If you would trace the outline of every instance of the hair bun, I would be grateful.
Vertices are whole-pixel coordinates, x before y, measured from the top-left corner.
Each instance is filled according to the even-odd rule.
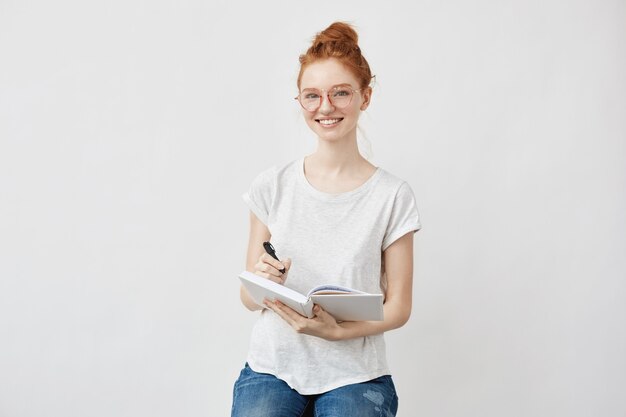
[[[368,86],[372,79],[372,75],[369,65],[364,57],[358,44],[358,34],[352,26],[344,22],[335,22],[315,36],[310,47],[305,54],[300,55],[299,60],[301,65],[298,80],[298,87],[300,87],[300,82],[304,69],[313,62],[320,59],[336,58],[351,70],[359,81],[359,87],[364,88]]]
[[[342,22],[334,22],[327,28],[317,34],[313,43],[315,44],[329,42],[350,43],[358,47],[358,34],[349,24]]]
[[[335,56],[348,55],[355,52],[360,53],[360,49],[358,45],[358,34],[351,26],[343,22],[334,22],[327,28],[316,35],[311,46],[311,50],[317,53],[326,52],[331,56]]]

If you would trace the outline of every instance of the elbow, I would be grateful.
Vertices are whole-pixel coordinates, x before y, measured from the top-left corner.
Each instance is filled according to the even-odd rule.
[[[240,288],[240,299],[242,303],[248,310],[252,311],[256,311],[262,309],[262,307],[256,304],[252,299],[247,291],[243,285]]]
[[[399,328],[405,325],[408,321],[411,315],[411,304],[410,300],[406,301],[394,300],[393,301],[389,300],[388,302],[384,304],[385,317],[385,321],[387,321],[388,330],[391,330]]]
[[[403,326],[409,321],[411,314],[411,307],[409,306],[402,309],[400,310],[398,315],[396,319],[396,324],[395,328],[399,328]]]

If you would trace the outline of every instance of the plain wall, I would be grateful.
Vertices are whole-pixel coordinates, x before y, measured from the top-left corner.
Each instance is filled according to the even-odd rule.
[[[244,361],[255,316],[239,304],[237,275],[244,267],[249,212],[240,197],[258,172],[313,152],[316,143],[294,100],[298,58],[314,34],[336,19],[352,22],[359,30],[362,48],[377,77],[372,103],[361,123],[372,148],[372,162],[408,181],[416,195],[424,228],[417,235],[413,315],[408,325],[387,335],[389,358],[400,397],[400,417],[624,416],[626,412],[626,84],[626,4],[622,1],[469,1],[341,2],[113,1],[1,1],[0,8],[0,417],[64,416],[228,416],[232,386]]]

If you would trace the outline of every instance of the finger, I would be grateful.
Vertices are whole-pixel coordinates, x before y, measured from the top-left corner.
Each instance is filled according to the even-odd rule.
[[[277,277],[262,271],[261,271],[257,268],[254,273],[259,276],[275,282],[279,284],[284,284],[284,279],[281,277]]]
[[[267,278],[267,279],[279,284],[283,285],[284,284],[284,280],[280,277],[272,276],[274,275],[269,275]]]
[[[328,314],[318,304],[315,304],[313,308],[313,312],[315,315],[317,317],[322,319],[329,315]]]
[[[280,272],[276,270],[273,266],[260,262],[255,265],[255,272],[256,274],[273,280],[277,282],[284,282],[284,278]]]
[[[307,322],[305,317],[301,315],[290,307],[282,303],[278,300],[276,300],[272,303],[273,305],[273,310],[295,330],[301,333],[305,331],[307,327]]]
[[[283,264],[286,271],[287,272],[289,271],[291,266],[292,262],[291,258],[287,258],[282,261],[282,265]]]
[[[256,269],[267,274],[275,276],[279,276],[282,274],[272,265],[267,263],[261,262],[260,262],[255,265]]]
[[[275,268],[271,265],[267,264],[259,264],[258,269],[263,272],[269,275],[279,278],[282,274]]]
[[[314,313],[316,317],[323,321],[331,321],[336,322],[336,319],[330,314],[323,309],[320,305],[316,304],[315,303],[313,310]]]
[[[287,305],[278,300],[275,300],[274,303],[281,312],[292,319],[294,321],[301,320],[299,319],[304,319],[305,317]]]
[[[270,265],[275,269],[277,274],[282,274],[281,270],[285,268],[283,264],[272,257],[268,254],[266,253],[261,256],[260,260],[264,263]]]
[[[263,302],[263,303],[267,309],[273,310],[275,309],[274,305],[272,301],[268,299],[264,299]]]
[[[266,306],[277,314],[291,326],[293,327],[293,320],[289,314],[283,309],[284,305],[277,300],[273,301],[267,299],[263,301]]]

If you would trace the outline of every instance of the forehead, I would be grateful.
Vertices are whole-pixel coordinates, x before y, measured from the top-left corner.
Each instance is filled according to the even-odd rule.
[[[351,84],[354,88],[358,83],[355,76],[341,63],[337,59],[329,59],[316,61],[306,67],[302,75],[301,82],[301,89],[312,88],[321,88],[326,89],[339,84]]]

